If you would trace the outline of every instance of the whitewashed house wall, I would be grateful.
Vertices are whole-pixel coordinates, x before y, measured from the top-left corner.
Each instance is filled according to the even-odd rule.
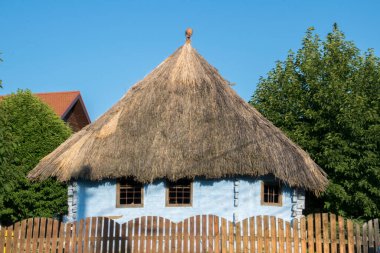
[[[290,220],[301,215],[305,205],[305,196],[304,191],[291,188],[285,185],[282,186],[282,206],[261,205],[261,185],[262,181],[274,180],[269,177],[262,177],[257,179],[246,177],[241,177],[233,179],[221,179],[215,180],[195,179],[193,183],[193,198],[191,207],[166,207],[166,189],[164,180],[158,180],[151,184],[144,185],[144,196],[143,207],[128,207],[116,208],[116,180],[90,181],[79,181],[73,184],[69,188],[69,220],[78,220],[87,217],[97,216],[118,217],[117,221],[124,222],[137,217],[144,216],[161,216],[176,222],[191,216],[202,214],[212,214],[220,216],[230,220],[238,221],[252,216],[261,215],[272,215],[286,220]]]

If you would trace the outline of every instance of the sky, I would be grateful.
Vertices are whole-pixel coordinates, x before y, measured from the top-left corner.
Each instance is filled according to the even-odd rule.
[[[3,61],[0,65],[0,79],[4,81],[0,94],[8,94],[21,89],[29,89],[33,92],[46,92],[80,90],[90,116],[93,121],[101,115],[120,99],[134,83],[142,79],[159,64],[185,42],[184,33],[187,27],[193,28],[192,46],[210,63],[217,68],[226,79],[235,84],[232,88],[247,102],[254,92],[260,77],[265,76],[274,67],[277,60],[284,60],[289,50],[296,51],[301,45],[301,41],[307,28],[313,26],[323,39],[332,29],[333,22],[337,22],[347,39],[352,41],[363,51],[371,48],[375,48],[375,54],[379,56],[380,46],[380,1],[322,0],[264,0],[260,1],[188,0],[156,0],[152,1],[122,0],[41,1],[37,0],[0,0],[0,50]]]

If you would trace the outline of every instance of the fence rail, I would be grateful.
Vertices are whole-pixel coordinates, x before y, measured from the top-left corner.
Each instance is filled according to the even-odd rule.
[[[36,218],[24,220],[8,227],[0,227],[0,250],[4,249],[4,253],[18,252],[27,253],[34,252],[75,253],[137,252],[146,253],[169,253],[173,252],[196,253],[200,252],[247,253],[257,252],[262,253],[355,253],[378,253],[380,245],[379,222],[377,218],[361,225],[333,214],[319,213],[295,220],[291,223],[272,216],[257,216],[246,219],[235,224],[223,218],[212,215],[200,215],[186,219],[178,223],[156,216],[145,216],[120,224],[111,219],[103,217],[92,217],[72,223],[64,223],[48,218]]]

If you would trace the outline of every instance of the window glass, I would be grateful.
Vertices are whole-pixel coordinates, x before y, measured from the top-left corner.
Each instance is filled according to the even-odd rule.
[[[262,204],[266,204],[281,205],[281,188],[279,184],[277,183],[273,183],[263,182],[262,189]]]
[[[119,207],[138,206],[142,206],[143,204],[143,185],[140,183],[130,179],[120,179],[118,182],[117,192],[118,190],[117,199],[117,206]]]
[[[168,189],[167,190],[167,205],[172,206],[188,206],[192,204],[192,184],[190,180],[188,180],[182,179],[184,180],[179,180],[175,182],[168,182],[167,185]]]

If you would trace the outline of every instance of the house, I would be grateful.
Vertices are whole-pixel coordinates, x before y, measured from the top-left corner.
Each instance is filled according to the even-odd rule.
[[[92,216],[104,216],[116,218],[121,222],[145,215],[161,216],[176,221],[198,214],[215,214],[231,220],[239,220],[256,215],[273,215],[288,220],[301,215],[304,208],[305,191],[311,191],[318,195],[325,190],[328,181],[324,172],[309,156],[255,109],[236,94],[225,79],[192,47],[189,36],[184,44],[142,80],[137,83],[108,111],[89,126],[73,135],[53,152],[41,160],[28,176],[32,180],[42,180],[53,177],[62,182],[70,182],[69,195],[69,218],[74,220]]]
[[[79,91],[67,91],[63,92],[36,93],[33,94],[51,107],[54,111],[63,121],[67,122],[74,132],[76,132],[80,130],[87,125],[91,123],[88,113],[80,93]],[[2,97],[0,96],[0,102]]]

